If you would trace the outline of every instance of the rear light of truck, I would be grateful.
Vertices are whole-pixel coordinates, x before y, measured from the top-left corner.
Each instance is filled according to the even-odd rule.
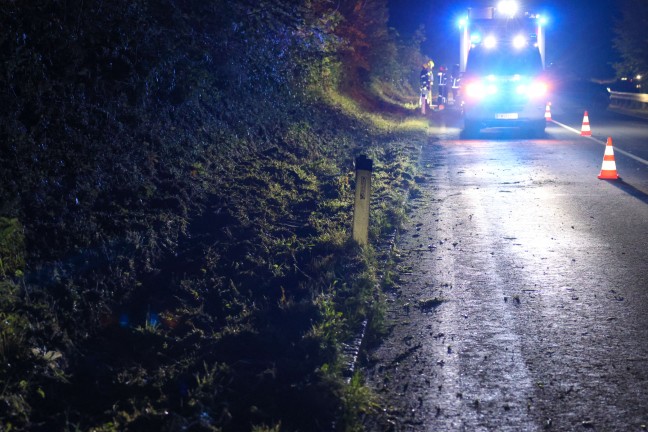
[[[510,78],[501,79],[493,75],[481,77],[472,77],[465,82],[462,87],[465,97],[469,100],[477,100],[486,99],[490,97],[504,98],[517,96],[522,98],[537,99],[545,97],[548,92],[548,85],[543,79],[533,80],[516,75]]]
[[[533,98],[538,98],[543,97],[547,94],[548,90],[548,86],[545,82],[541,81],[537,81],[526,84],[521,84],[517,86],[516,91],[519,95],[524,95]]]
[[[496,84],[491,82],[485,83],[481,81],[472,81],[465,84],[466,94],[468,98],[475,99],[480,99],[490,95],[494,95],[498,92],[498,88]]]

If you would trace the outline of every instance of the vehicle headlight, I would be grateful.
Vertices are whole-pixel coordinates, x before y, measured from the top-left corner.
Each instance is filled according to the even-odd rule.
[[[485,48],[490,49],[495,48],[495,47],[497,44],[497,40],[494,35],[489,35],[484,38],[483,43],[485,47]]]
[[[513,41],[513,45],[516,49],[520,49],[526,46],[527,44],[527,40],[525,36],[522,35],[518,35],[514,37]]]

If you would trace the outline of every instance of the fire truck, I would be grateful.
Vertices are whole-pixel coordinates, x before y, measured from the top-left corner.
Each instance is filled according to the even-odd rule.
[[[549,87],[545,72],[545,46],[544,19],[540,15],[519,11],[516,2],[504,0],[495,7],[470,8],[466,17],[461,20],[460,67],[461,77],[460,96],[465,133],[476,133],[486,127],[515,127],[524,129],[536,135],[543,134],[546,126],[545,113]]]

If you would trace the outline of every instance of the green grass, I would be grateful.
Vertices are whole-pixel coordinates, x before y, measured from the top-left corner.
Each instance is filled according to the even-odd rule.
[[[36,174],[21,185],[24,196],[39,197],[39,206],[0,217],[0,378],[0,400],[7,409],[0,416],[0,428],[22,430],[43,422],[54,429],[107,431],[195,424],[210,430],[310,430],[317,424],[341,420],[334,417],[344,411],[343,429],[361,430],[358,416],[374,408],[374,399],[357,374],[346,384],[340,357],[341,344],[355,337],[363,322],[368,321],[368,338],[375,340],[384,329],[384,306],[378,280],[381,264],[374,248],[404,222],[407,197],[414,193],[416,147],[427,139],[427,124],[407,106],[407,96],[377,84],[360,99],[332,90],[293,102],[279,88],[267,87],[269,95],[251,105],[248,94],[228,99],[202,82],[195,90],[215,97],[187,101],[161,113],[109,99],[106,104],[125,118],[138,118],[133,130],[113,117],[104,142],[79,125],[61,131],[60,152],[79,176],[67,178],[50,166],[30,166]],[[350,239],[354,186],[353,159],[363,153],[374,159],[370,244],[361,248]],[[26,154],[21,166],[33,160]],[[74,149],[81,136],[84,146]]]
[[[6,277],[15,276],[21,276],[25,267],[24,250],[24,237],[22,225],[17,218],[0,217],[0,280]]]

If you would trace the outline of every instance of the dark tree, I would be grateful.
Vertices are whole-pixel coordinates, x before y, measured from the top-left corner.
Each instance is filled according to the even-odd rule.
[[[648,3],[644,0],[625,0],[622,4],[622,17],[616,24],[615,30],[616,36],[614,40],[614,45],[621,57],[621,61],[614,65],[618,75],[637,74],[646,75],[648,72],[648,34],[645,29],[648,28]]]

